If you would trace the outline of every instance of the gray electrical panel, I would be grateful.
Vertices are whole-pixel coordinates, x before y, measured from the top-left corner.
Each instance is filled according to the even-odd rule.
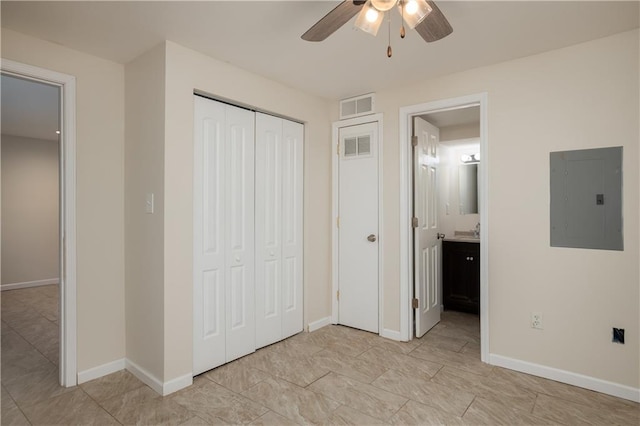
[[[550,239],[552,247],[564,247],[615,250],[623,250],[622,195],[622,147],[555,152],[550,153],[550,222],[551,226]]]

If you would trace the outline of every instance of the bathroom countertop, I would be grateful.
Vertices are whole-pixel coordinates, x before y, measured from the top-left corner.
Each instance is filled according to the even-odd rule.
[[[479,237],[475,237],[473,231],[455,231],[453,237],[446,237],[443,239],[444,241],[461,242],[480,243]]]

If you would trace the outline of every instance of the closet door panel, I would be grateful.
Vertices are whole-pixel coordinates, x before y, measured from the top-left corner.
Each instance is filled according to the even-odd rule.
[[[226,362],[230,361],[255,351],[255,305],[254,258],[254,112],[226,105],[226,118],[225,122],[227,186],[225,201],[226,216],[225,227],[227,235],[225,283],[226,281]]]
[[[282,119],[256,112],[256,259],[256,344],[258,348],[282,340],[282,230],[282,182],[281,165],[282,157]]]
[[[264,114],[253,112],[196,96],[194,124],[194,375],[253,352],[257,348],[276,342],[301,331],[303,326],[303,125]]]
[[[224,136],[225,130],[225,106],[199,97],[195,97],[194,134],[194,290],[193,298],[194,314],[194,328],[193,333],[194,343],[193,374],[199,374],[225,362],[225,258],[225,237],[222,226],[224,222],[225,179],[225,166],[224,162],[225,150]]]
[[[282,266],[283,271],[282,290],[283,316],[282,329],[282,338],[286,338],[303,330],[303,160],[304,147],[303,143],[304,129],[302,124],[283,120],[282,179]]]

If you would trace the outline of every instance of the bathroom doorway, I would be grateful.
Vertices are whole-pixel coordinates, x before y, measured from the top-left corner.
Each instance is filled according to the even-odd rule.
[[[445,131],[438,137],[439,152],[432,161],[439,166],[435,184],[441,193],[449,186],[448,194],[439,194],[437,201],[438,239],[459,237],[472,239],[477,236],[479,251],[479,273],[478,318],[468,313],[451,310],[444,312],[443,319],[447,320],[450,332],[455,324],[461,326],[454,332],[464,334],[469,330],[469,341],[481,344],[475,348],[483,361],[488,360],[488,300],[487,235],[486,230],[487,214],[487,150],[486,93],[404,107],[400,109],[400,138],[401,177],[400,217],[401,223],[401,335],[408,340],[416,338],[417,324],[424,308],[417,296],[421,297],[418,282],[420,272],[416,272],[417,260],[415,249],[414,229],[416,205],[414,207],[415,177],[412,134],[414,122],[419,118]],[[461,173],[459,161],[463,155],[469,156],[469,164],[475,163],[477,209],[470,206],[473,195],[463,199],[459,190]],[[431,279],[439,284],[435,290],[442,301],[442,275],[436,275]],[[437,259],[433,262],[441,262],[443,246],[438,246]],[[443,325],[434,327],[434,331],[447,328]],[[471,226],[467,226],[469,221],[475,221]],[[481,158],[484,163],[477,163]],[[439,305],[440,312],[444,305]],[[467,255],[466,259],[474,257]],[[473,332],[475,326],[478,332]]]

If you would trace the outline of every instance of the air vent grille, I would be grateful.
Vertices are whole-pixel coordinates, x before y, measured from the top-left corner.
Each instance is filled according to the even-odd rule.
[[[375,113],[375,93],[371,93],[346,99],[340,101],[340,119],[344,119],[362,116]]]

